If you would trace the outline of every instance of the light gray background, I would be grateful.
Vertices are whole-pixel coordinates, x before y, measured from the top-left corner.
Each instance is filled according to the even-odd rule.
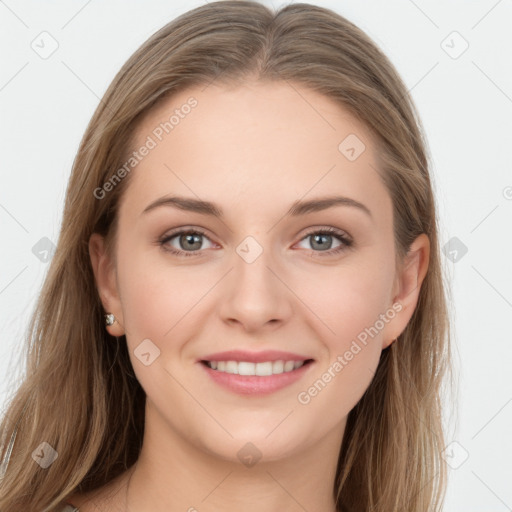
[[[512,30],[512,4],[507,0],[434,2],[405,0],[357,2],[317,0],[314,4],[332,8],[365,30],[392,60],[412,93],[427,132],[440,215],[442,246],[456,237],[467,247],[466,255],[459,245],[449,245],[452,260],[443,256],[444,263],[453,280],[453,316],[459,386],[458,403],[447,404],[446,421],[449,426],[447,456],[452,468],[445,511],[512,511],[512,438],[512,379],[511,375],[512,351],[510,328],[512,316],[511,226],[512,214]],[[93,112],[115,73],[144,40],[175,16],[204,3],[200,1],[122,1],[49,2],[0,0],[0,43],[2,62],[0,69],[0,139],[2,143],[0,170],[0,333],[0,404],[4,404],[18,377],[20,349],[30,313],[48,267],[43,249],[31,250],[44,237],[57,241],[67,180],[80,139]],[[59,44],[55,52],[44,59],[52,44]],[[276,7],[283,3],[277,0],[265,4]]]

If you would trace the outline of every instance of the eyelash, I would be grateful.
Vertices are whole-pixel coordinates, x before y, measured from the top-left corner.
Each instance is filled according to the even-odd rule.
[[[325,251],[318,251],[310,250],[317,256],[333,256],[349,248],[353,245],[353,241],[343,233],[343,232],[331,227],[330,227],[313,230],[305,234],[301,241],[315,234],[323,234],[332,236],[337,239],[342,243],[339,247]],[[169,248],[166,244],[178,235],[187,234],[197,234],[209,238],[205,232],[198,228],[192,229],[183,229],[169,234],[158,240],[159,245],[165,250],[175,255],[188,257],[191,256],[197,256],[200,251],[184,251],[173,248]]]

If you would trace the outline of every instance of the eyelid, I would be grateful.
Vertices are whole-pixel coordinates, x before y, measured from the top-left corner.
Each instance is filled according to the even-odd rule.
[[[353,243],[353,238],[347,231],[331,226],[315,226],[308,229],[304,235],[302,236],[301,241],[306,237],[317,233],[322,232],[341,237]]]
[[[310,228],[303,234],[299,241],[301,241],[308,236],[320,232],[327,232],[330,234],[335,234],[343,237],[352,242],[353,242],[353,237],[346,231],[335,227],[318,225]],[[178,234],[189,232],[196,232],[207,237],[210,241],[212,238],[205,229],[195,226],[188,226],[186,225],[175,228],[161,236],[158,240],[160,241],[171,237]]]
[[[343,251],[352,248],[354,241],[351,235],[345,231],[331,226],[313,226],[304,233],[295,245],[303,241],[313,234],[325,234],[332,236],[340,241],[340,246],[334,249],[330,249],[325,251],[319,251],[309,250],[316,256],[334,256]],[[209,235],[203,228],[192,226],[181,226],[170,231],[158,238],[157,243],[166,251],[179,256],[200,256],[204,254],[205,249],[194,251],[184,251],[180,249],[170,248],[165,248],[165,245],[173,238],[180,235],[193,233],[201,235],[208,239],[211,243],[216,244]]]
[[[309,229],[301,238],[298,243],[301,243],[309,237],[316,234],[322,234],[330,236],[337,239],[340,243],[340,246],[323,251],[316,251],[312,249],[305,249],[310,252],[310,256],[314,258],[319,257],[334,258],[351,249],[354,247],[354,241],[351,235],[343,230],[329,226],[325,226],[321,227],[317,226]]]
[[[217,244],[212,239],[208,232],[202,228],[197,227],[193,226],[181,226],[167,232],[163,235],[157,239],[157,243],[163,245],[173,238],[180,235],[185,234],[193,233],[202,235],[209,240],[213,244]],[[182,251],[189,253],[196,253],[198,254],[202,251]]]

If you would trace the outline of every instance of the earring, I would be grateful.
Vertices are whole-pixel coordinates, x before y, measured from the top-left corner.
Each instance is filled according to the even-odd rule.
[[[116,320],[114,315],[110,313],[105,315],[104,314],[105,320],[106,327],[107,326],[113,325]]]

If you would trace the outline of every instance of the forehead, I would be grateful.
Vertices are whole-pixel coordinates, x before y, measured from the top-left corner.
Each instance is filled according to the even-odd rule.
[[[257,150],[257,145],[275,146],[277,154],[289,148],[297,155],[311,150],[310,146],[314,144],[317,153],[338,151],[338,144],[345,135],[353,134],[366,143],[366,149],[371,149],[371,135],[367,127],[333,99],[295,83],[277,81],[273,82],[251,82],[233,86],[214,84],[189,88],[174,94],[146,115],[136,131],[136,145],[141,145],[149,134],[159,143],[172,138],[176,145],[191,144],[193,139],[205,143],[204,137],[217,144],[233,146],[241,142],[245,151]]]
[[[215,84],[188,88],[167,99],[144,117],[137,130],[134,150],[146,146],[151,148],[140,160],[132,174],[131,183],[125,195],[141,211],[149,201],[170,192],[181,193],[219,202],[243,201],[246,206],[261,200],[290,203],[307,195],[340,192],[358,199],[368,195],[378,196],[386,193],[378,173],[372,135],[365,125],[332,99],[299,85],[286,82],[248,83],[234,87]]]

